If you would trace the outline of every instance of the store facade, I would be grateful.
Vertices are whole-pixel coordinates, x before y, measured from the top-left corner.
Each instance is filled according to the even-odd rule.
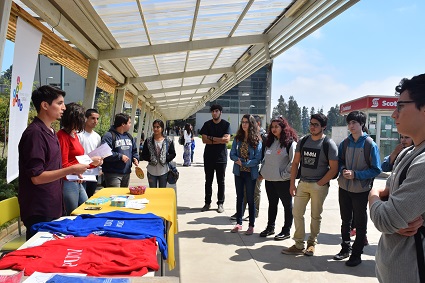
[[[398,97],[394,96],[373,96],[369,95],[354,100],[343,103],[340,106],[340,115],[346,115],[353,111],[358,110],[367,113],[367,120],[366,125],[370,132],[370,135],[377,144],[379,146],[381,162],[385,156],[389,155],[399,142],[399,135],[394,121],[391,116],[396,107]]]

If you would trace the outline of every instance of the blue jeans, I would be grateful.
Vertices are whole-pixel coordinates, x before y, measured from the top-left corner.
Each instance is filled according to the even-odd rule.
[[[243,206],[244,198],[244,187],[246,187],[246,197],[248,205],[249,211],[249,226],[254,227],[255,216],[254,194],[256,179],[251,179],[251,172],[240,172],[240,176],[235,175],[235,184],[237,196],[236,205],[236,209],[237,215],[236,220],[238,224],[242,225]]]
[[[165,174],[160,176],[156,176],[152,175],[149,172],[147,173],[149,186],[151,188],[166,188],[167,186],[167,177],[168,173]]]
[[[70,215],[72,211],[85,202],[88,198],[85,190],[83,185],[81,183],[64,180],[63,185],[63,195],[66,212],[66,215]]]

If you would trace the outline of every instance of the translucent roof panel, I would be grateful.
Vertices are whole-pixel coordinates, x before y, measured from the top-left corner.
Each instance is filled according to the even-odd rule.
[[[184,85],[190,85],[201,84],[203,82],[203,78],[205,77],[193,77],[189,78],[184,78]]]
[[[148,57],[144,57],[130,58],[129,59],[135,69],[139,75],[140,76],[145,76],[158,75],[158,72],[156,64],[154,59],[153,56],[146,56]]]
[[[192,51],[190,52],[186,70],[189,71],[207,69],[209,69],[212,65],[219,51],[218,49],[214,50],[208,50]]]
[[[187,53],[185,52],[180,52],[178,53],[173,53],[161,55],[156,55],[156,59],[158,64],[160,74],[165,74],[177,72],[183,72],[184,70],[184,63],[186,59]]]
[[[200,2],[200,7],[197,19],[195,31],[193,39],[195,40],[222,37],[228,37],[230,33],[248,2],[246,1],[211,0],[206,0]]]
[[[111,0],[107,1],[99,0],[89,0],[103,21],[122,48],[127,47],[149,45],[149,44],[140,14],[136,1]]]
[[[182,79],[173,79],[175,80],[170,80],[162,81],[162,82],[164,88],[179,87],[182,85]]]
[[[215,63],[213,67],[215,68],[224,67],[231,67],[236,60],[247,50],[247,47],[232,47],[228,48],[225,48],[221,53],[218,59]]]
[[[149,0],[147,1],[141,1],[142,8],[145,18],[149,35],[153,45],[163,43],[185,41],[189,40],[195,8],[195,1],[191,0],[176,1],[172,0],[166,1]]]
[[[213,83],[218,81],[222,75],[209,75],[211,76],[206,76],[203,82],[204,83]]]

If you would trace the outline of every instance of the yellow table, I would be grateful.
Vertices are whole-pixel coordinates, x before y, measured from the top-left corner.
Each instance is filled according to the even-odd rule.
[[[135,199],[145,198],[149,200],[149,202],[144,209],[138,210],[121,207],[116,207],[110,206],[110,201],[99,205],[92,205],[82,204],[70,214],[72,215],[89,214],[95,214],[109,212],[117,210],[133,213],[138,213],[143,214],[148,213],[152,213],[164,219],[166,224],[167,232],[166,238],[168,249],[168,257],[167,261],[170,270],[174,269],[175,265],[174,238],[174,234],[178,234],[177,221],[177,212],[176,197],[174,189],[170,188],[147,188],[145,194],[141,195],[135,195]],[[95,193],[90,199],[101,197],[109,197],[112,195],[130,195],[128,188],[103,188]],[[84,208],[90,206],[101,206],[102,210],[84,210]]]

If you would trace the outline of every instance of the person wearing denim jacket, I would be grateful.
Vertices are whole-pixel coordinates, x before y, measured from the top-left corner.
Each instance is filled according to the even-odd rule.
[[[242,119],[241,124],[232,145],[232,148],[230,152],[230,159],[234,162],[233,169],[233,173],[235,177],[235,184],[237,196],[236,207],[237,215],[236,219],[237,223],[232,230],[233,233],[239,232],[242,228],[242,214],[244,194],[244,187],[246,187],[246,196],[249,209],[249,227],[245,234],[248,235],[252,235],[253,233],[255,218],[254,191],[256,181],[259,176],[259,165],[261,161],[262,151],[262,143],[255,118],[249,114],[245,114]]]

